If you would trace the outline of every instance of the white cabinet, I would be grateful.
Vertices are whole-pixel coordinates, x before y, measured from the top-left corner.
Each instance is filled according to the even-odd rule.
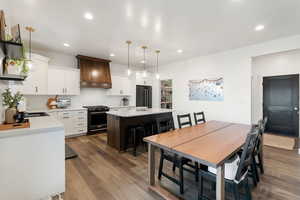
[[[130,96],[131,94],[131,80],[127,77],[115,76],[113,76],[111,77],[112,81],[112,88],[108,91],[108,95],[115,95],[126,96]]]
[[[68,137],[82,134],[87,133],[87,110],[69,110],[65,111],[49,111],[49,114],[54,117],[59,121],[64,124],[65,132],[65,136]]]
[[[15,89],[13,90],[20,91],[22,94],[27,95],[47,95],[47,86],[48,66],[49,58],[44,57],[36,54],[32,54],[32,68],[29,72],[28,77],[21,83],[15,84],[10,87]]]
[[[48,71],[48,94],[51,95],[79,95],[80,93],[80,73],[78,69],[70,69],[60,68],[50,67]]]

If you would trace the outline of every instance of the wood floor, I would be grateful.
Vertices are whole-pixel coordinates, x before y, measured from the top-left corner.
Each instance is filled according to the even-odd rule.
[[[66,187],[65,200],[147,200],[160,200],[161,198],[154,193],[148,190],[147,177],[147,153],[141,153],[138,157],[134,157],[129,153],[120,153],[106,145],[106,134],[100,134],[98,135],[76,137],[78,138],[66,139],[69,146],[78,153],[79,157],[66,161]],[[268,147],[264,147],[265,157],[265,174],[260,178],[262,179],[258,186],[252,192],[253,199],[258,200],[265,200],[269,199],[276,200],[300,200],[300,156],[294,151],[290,151]],[[185,173],[185,193],[183,197],[179,195],[178,186],[163,178],[159,184],[170,191],[181,199],[197,200],[197,185],[194,181],[194,177],[188,173]],[[214,198],[214,192],[206,188],[205,195]],[[167,165],[167,171],[171,171],[170,165]],[[231,200],[231,194],[226,194]]]

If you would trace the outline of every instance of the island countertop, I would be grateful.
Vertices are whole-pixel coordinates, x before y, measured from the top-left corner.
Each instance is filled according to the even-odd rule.
[[[63,124],[55,119],[54,117],[48,116],[44,116],[42,117],[33,117],[29,118],[30,123],[30,127],[28,128],[23,128],[7,130],[0,131],[0,140],[1,138],[14,137],[24,135],[39,134],[45,132],[50,132],[59,130],[63,130],[64,128]]]
[[[158,114],[174,112],[173,111],[172,109],[171,109],[151,108],[143,110],[140,110],[135,108],[133,109],[122,109],[115,111],[108,111],[107,113],[108,115],[112,115],[120,117],[133,117],[149,115]]]

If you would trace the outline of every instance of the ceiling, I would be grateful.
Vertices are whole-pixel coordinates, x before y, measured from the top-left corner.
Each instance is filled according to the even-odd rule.
[[[196,56],[205,55],[288,36],[300,34],[300,0],[185,0],[74,0],[0,0],[2,8],[11,24],[20,24],[23,31],[26,25],[32,26],[37,30],[33,35],[33,48],[52,50],[74,55],[80,54],[109,59],[116,63],[127,64],[127,47],[126,40],[132,40],[131,57],[133,65],[142,66],[143,55],[141,46],[145,45],[149,47],[146,52],[147,64],[152,65],[156,64],[155,50],[160,48],[160,65]],[[83,17],[86,12],[90,12],[93,16],[93,20],[88,20]],[[253,29],[259,24],[263,24],[265,29],[258,32]],[[26,31],[22,36],[25,41],[28,37]],[[65,47],[62,43],[68,43],[71,47]],[[177,53],[177,49],[182,49],[183,53]],[[109,57],[110,53],[114,53],[115,57]]]

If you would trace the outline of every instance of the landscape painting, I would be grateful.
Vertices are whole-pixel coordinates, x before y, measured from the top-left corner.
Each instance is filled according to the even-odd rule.
[[[212,79],[189,80],[189,100],[209,101],[222,101],[224,100],[223,89],[223,78],[216,78]]]

